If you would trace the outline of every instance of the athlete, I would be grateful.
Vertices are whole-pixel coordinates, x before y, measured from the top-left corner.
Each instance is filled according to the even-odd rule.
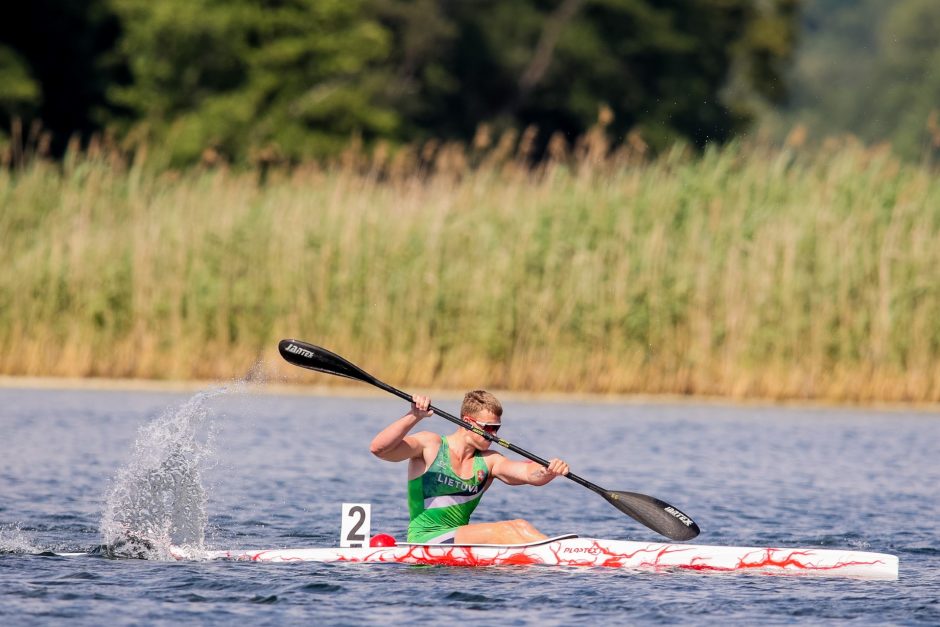
[[[483,493],[496,478],[509,485],[544,485],[559,476],[568,474],[569,466],[561,460],[552,458],[547,468],[530,461],[511,461],[498,452],[489,450],[490,441],[474,432],[462,427],[447,437],[424,430],[410,435],[410,431],[422,420],[432,415],[429,397],[415,395],[409,412],[376,435],[371,444],[371,452],[381,459],[394,462],[408,460],[408,496],[410,520],[407,538],[412,543],[514,544],[538,541],[547,537],[524,519],[497,522],[469,524],[469,520]],[[489,433],[496,433],[501,426],[502,406],[495,396],[483,389],[466,393],[461,408],[462,418]]]

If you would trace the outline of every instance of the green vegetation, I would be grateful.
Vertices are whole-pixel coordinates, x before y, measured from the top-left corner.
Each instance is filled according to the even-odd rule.
[[[940,187],[934,166],[940,153],[940,4],[934,0],[544,0],[444,2],[429,0],[87,0],[36,0],[9,6],[0,27],[0,374],[222,379],[266,369],[269,376],[297,377],[273,356],[276,339],[291,335],[326,344],[402,385],[877,400],[940,401]]]
[[[799,151],[738,142],[694,156],[677,148],[650,161],[624,148],[607,157],[597,132],[575,152],[530,171],[511,140],[494,142],[495,149],[467,152],[454,145],[370,157],[351,149],[333,166],[270,170],[263,185],[258,173],[216,168],[165,174],[149,167],[141,154],[129,168],[105,151],[67,155],[62,167],[39,160],[0,175],[0,232],[5,260],[0,269],[0,372],[9,374],[183,378],[242,377],[260,358],[271,376],[297,377],[274,356],[276,339],[293,336],[324,344],[393,382],[419,388],[485,386],[531,390],[675,393],[872,400],[940,401],[940,181],[927,169],[901,162],[886,149],[867,149],[852,141]]]
[[[747,126],[758,102],[778,102],[784,94],[781,77],[792,52],[798,19],[797,0],[512,0],[277,0],[32,0],[6,6],[0,34],[0,158],[13,121],[20,118],[25,129],[40,121],[50,134],[46,143],[53,155],[61,155],[74,134],[86,144],[94,134],[109,134],[129,152],[143,145],[172,147],[167,159],[171,167],[224,160],[236,164],[292,163],[339,153],[354,134],[368,145],[381,141],[401,145],[433,138],[469,142],[480,123],[498,129],[541,128],[540,149],[553,133],[580,137],[593,123],[600,104],[614,112],[612,131],[621,136],[637,130],[653,148],[666,148],[679,138],[700,147],[709,141],[724,141]]]

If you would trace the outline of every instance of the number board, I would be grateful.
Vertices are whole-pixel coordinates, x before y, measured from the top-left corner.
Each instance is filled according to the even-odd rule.
[[[341,528],[340,547],[361,547],[368,546],[371,528],[371,504],[343,503]]]

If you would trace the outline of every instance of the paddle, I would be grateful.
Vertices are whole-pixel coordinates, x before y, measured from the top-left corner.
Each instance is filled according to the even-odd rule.
[[[568,478],[600,495],[616,508],[654,531],[673,540],[688,540],[697,536],[700,531],[696,523],[688,516],[676,508],[656,498],[640,493],[606,490],[570,472]],[[300,367],[357,380],[376,386],[409,402],[413,400],[412,395],[397,389],[379,380],[342,357],[320,347],[299,340],[286,339],[279,342],[279,352],[286,361]],[[440,416],[489,440],[545,467],[549,465],[548,461],[493,435],[474,425],[431,405],[430,409]]]

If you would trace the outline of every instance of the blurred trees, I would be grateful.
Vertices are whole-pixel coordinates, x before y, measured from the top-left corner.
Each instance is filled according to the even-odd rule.
[[[85,0],[78,2],[63,0],[30,0],[26,2],[5,3],[0,18],[0,140],[15,118],[22,119],[28,127],[41,120],[60,149],[73,133],[84,134],[103,128],[112,118],[113,110],[106,97],[106,90],[113,82],[123,80],[120,72],[111,65],[114,61],[113,51],[119,27],[117,20],[106,0]]]
[[[394,102],[412,131],[419,134],[469,137],[482,120],[507,128],[534,125],[543,131],[559,131],[571,137],[582,133],[597,120],[599,104],[609,105],[614,114],[612,130],[619,139],[634,128],[657,147],[682,138],[701,145],[710,140],[724,140],[751,121],[753,97],[778,101],[783,95],[781,74],[793,48],[798,4],[795,0],[678,0],[660,1],[616,0],[547,0],[451,2],[377,0],[376,11],[395,35],[393,60],[397,82]]]
[[[879,45],[882,53],[875,78],[878,86],[873,99],[875,125],[866,128],[868,137],[877,137],[881,130],[877,120],[893,128],[889,136],[899,150],[914,157],[926,150],[940,151],[940,126],[936,117],[940,112],[940,4],[934,0],[908,0],[893,7],[879,33]]]
[[[357,0],[288,0],[265,2],[248,0],[110,0],[124,27],[118,53],[127,61],[133,81],[111,91],[113,100],[135,113],[124,123],[128,130],[145,128],[146,132],[174,145],[176,161],[192,162],[206,149],[228,156],[251,157],[247,151],[255,151],[256,158],[269,159],[284,155],[318,155],[338,150],[355,131],[370,135],[385,135],[397,129],[398,115],[376,97],[384,82],[380,62],[388,55],[388,36],[385,29],[363,12],[363,3]]]
[[[554,131],[573,139],[595,123],[601,105],[614,112],[610,132],[619,140],[633,129],[656,148],[680,139],[698,145],[725,140],[748,125],[759,103],[782,101],[786,95],[782,76],[795,43],[800,0],[159,0],[86,0],[36,0],[9,8],[0,27],[0,80],[0,124],[7,129],[12,118],[41,119],[62,147],[70,134],[109,130],[124,142],[150,142],[171,148],[171,163],[185,164],[210,155],[240,161],[301,158],[335,153],[352,135],[401,142],[432,138],[470,140],[481,122],[502,129],[538,126],[543,141]]]
[[[818,135],[849,133],[857,135],[867,142],[890,141],[900,154],[916,159],[940,152],[940,53],[940,3],[935,0],[806,0],[804,10],[802,43],[789,81],[793,97],[783,116],[785,124],[805,123]]]
[[[32,75],[30,68],[20,55],[8,47],[0,45],[0,107],[9,114],[20,116],[33,117],[37,112],[40,99],[40,87]]]

